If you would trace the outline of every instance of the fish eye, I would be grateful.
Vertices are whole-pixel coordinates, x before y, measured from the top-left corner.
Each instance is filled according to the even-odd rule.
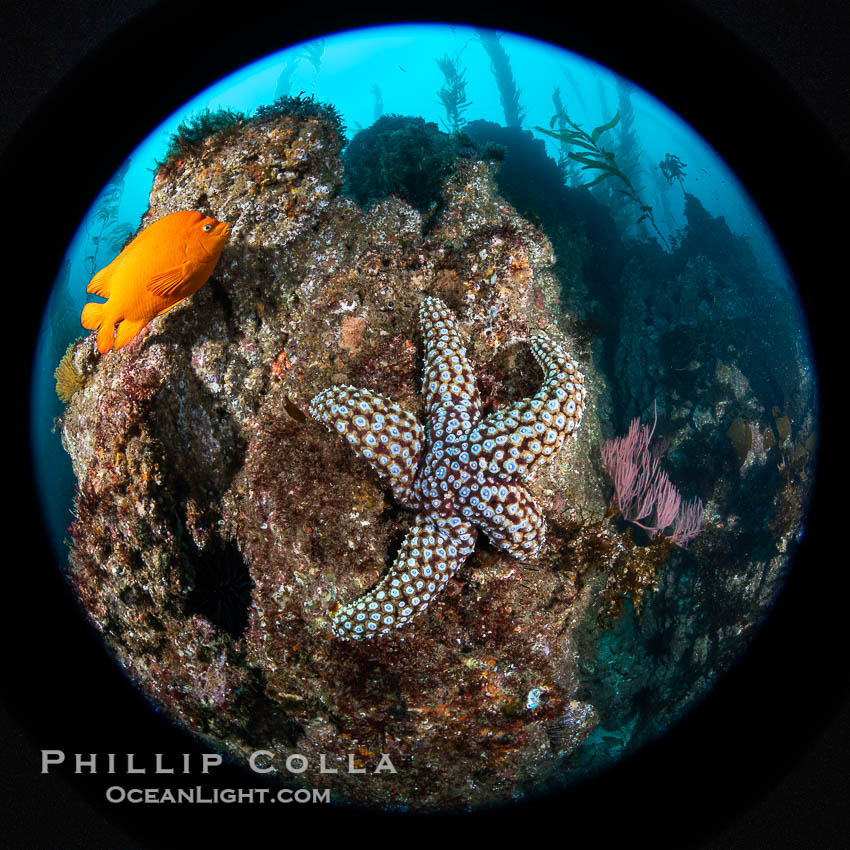
[[[210,224],[205,224],[202,229],[207,232],[208,232],[212,230],[212,225]]]

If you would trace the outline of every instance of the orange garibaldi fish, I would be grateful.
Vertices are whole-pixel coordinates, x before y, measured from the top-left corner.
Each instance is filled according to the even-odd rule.
[[[97,346],[101,354],[120,348],[130,342],[151,320],[167,311],[200,289],[209,278],[217,263],[230,231],[229,224],[204,215],[197,211],[178,211],[165,216],[152,223],[134,238],[112,262],[97,273],[88,284],[86,291],[109,299],[104,303],[87,303],[80,318],[84,328],[97,330]]]

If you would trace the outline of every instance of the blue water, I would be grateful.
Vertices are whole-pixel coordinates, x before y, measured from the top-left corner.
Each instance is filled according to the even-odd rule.
[[[445,82],[436,60],[446,53],[455,58],[466,74],[467,121],[482,119],[506,123],[489,58],[474,28],[442,25],[401,25],[370,28],[337,34],[306,44],[296,45],[262,58],[208,87],[157,126],[131,153],[111,183],[96,197],[71,242],[45,312],[33,370],[31,413],[36,476],[46,484],[41,494],[59,562],[66,560],[63,539],[69,522],[74,483],[69,460],[51,426],[63,408],[54,391],[53,372],[69,342],[84,333],[78,322],[88,280],[118,253],[121,236],[135,232],[146,209],[156,162],[163,159],[170,139],[180,123],[205,109],[230,108],[247,113],[281,95],[302,93],[337,107],[350,137],[376,120],[378,90],[383,114],[416,114],[443,127],[447,116],[436,94]],[[652,205],[660,232],[669,242],[684,225],[682,189],[698,197],[711,216],[723,215],[734,234],[748,236],[762,272],[792,300],[797,298],[782,255],[739,180],[699,134],[650,94],[622,80],[606,68],[562,48],[506,32],[500,41],[508,53],[525,115],[522,128],[547,127],[555,111],[551,94],[557,85],[570,118],[588,132],[611,119],[618,108],[618,86],[627,85],[635,115],[635,131],[642,149],[639,176],[643,200]],[[669,151],[688,164],[682,187],[669,187],[660,179],[657,165]],[[558,159],[558,141],[533,133],[544,140],[553,159]],[[98,215],[109,211],[109,234]],[[104,234],[113,236],[111,251]]]

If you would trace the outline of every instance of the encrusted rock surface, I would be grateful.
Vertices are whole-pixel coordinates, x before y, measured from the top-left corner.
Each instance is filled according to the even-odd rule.
[[[598,723],[598,710],[579,698],[578,645],[589,645],[603,575],[590,568],[582,528],[598,536],[606,502],[598,469],[599,428],[594,401],[603,388],[587,350],[570,335],[569,319],[556,310],[558,287],[549,240],[497,195],[491,164],[461,158],[446,185],[440,216],[425,229],[421,213],[393,197],[364,210],[339,192],[342,181],[338,128],[323,115],[282,115],[249,121],[158,172],[143,225],[175,210],[196,208],[232,224],[232,236],[209,283],[186,303],[159,318],[129,347],[99,358],[91,336],[77,343],[73,363],[88,381],[72,398],[61,421],[62,439],[79,482],[68,576],[112,652],[154,702],[209,743],[241,759],[262,748],[276,754],[271,764],[282,773],[287,754],[303,753],[310,762],[309,784],[330,788],[335,799],[374,805],[420,808],[472,806],[510,800],[546,778]],[[549,519],[548,544],[538,564],[525,567],[480,540],[475,553],[425,615],[389,637],[352,645],[333,638],[329,624],[338,607],[375,583],[392,558],[414,515],[397,507],[372,471],[305,413],[311,396],[336,382],[369,387],[420,415],[421,344],[416,309],[425,294],[441,297],[458,316],[487,411],[535,392],[543,378],[525,343],[539,327],[563,337],[586,376],[588,403],[580,433],[531,486]],[[225,610],[247,606],[247,627],[241,632],[198,602],[198,589],[211,569],[235,585],[247,569],[250,597],[234,590],[217,600]],[[397,770],[368,778],[348,772],[349,761],[372,772],[385,752]],[[200,553],[233,543],[213,566]],[[318,773],[320,753],[338,774]]]

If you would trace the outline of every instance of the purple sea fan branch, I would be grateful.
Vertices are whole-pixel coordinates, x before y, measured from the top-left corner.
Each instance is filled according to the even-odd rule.
[[[704,508],[700,498],[695,498],[694,500],[683,503],[679,511],[675,529],[670,539],[676,545],[683,547],[701,531],[704,514]]]
[[[604,442],[602,449],[602,462],[614,482],[615,488],[612,504],[616,503],[623,514],[635,515],[635,503],[646,485],[645,481],[646,471],[641,464],[641,459],[645,456],[648,445],[647,428],[636,419],[632,421],[628,435]]]
[[[614,482],[615,487],[611,505],[616,505],[626,520],[637,523],[651,515],[655,502],[655,485],[658,472],[658,462],[651,454],[649,446],[655,426],[651,430],[636,417],[631,423],[627,435],[604,442],[602,449],[603,464]]]
[[[670,481],[666,473],[662,471],[659,475],[656,484],[654,495],[656,506],[656,517],[655,528],[660,531],[672,524],[679,513],[681,502],[681,497],[677,489]]]
[[[614,488],[611,505],[617,507],[624,519],[644,529],[653,538],[675,522],[676,526],[669,538],[675,545],[684,546],[700,532],[704,511],[700,500],[683,503],[678,490],[670,481],[667,473],[660,468],[658,458],[652,455],[650,444],[657,422],[657,405],[652,430],[637,418],[632,420],[627,435],[607,441],[602,445],[602,459],[604,467],[613,480]],[[654,512],[654,521],[648,521]]]

